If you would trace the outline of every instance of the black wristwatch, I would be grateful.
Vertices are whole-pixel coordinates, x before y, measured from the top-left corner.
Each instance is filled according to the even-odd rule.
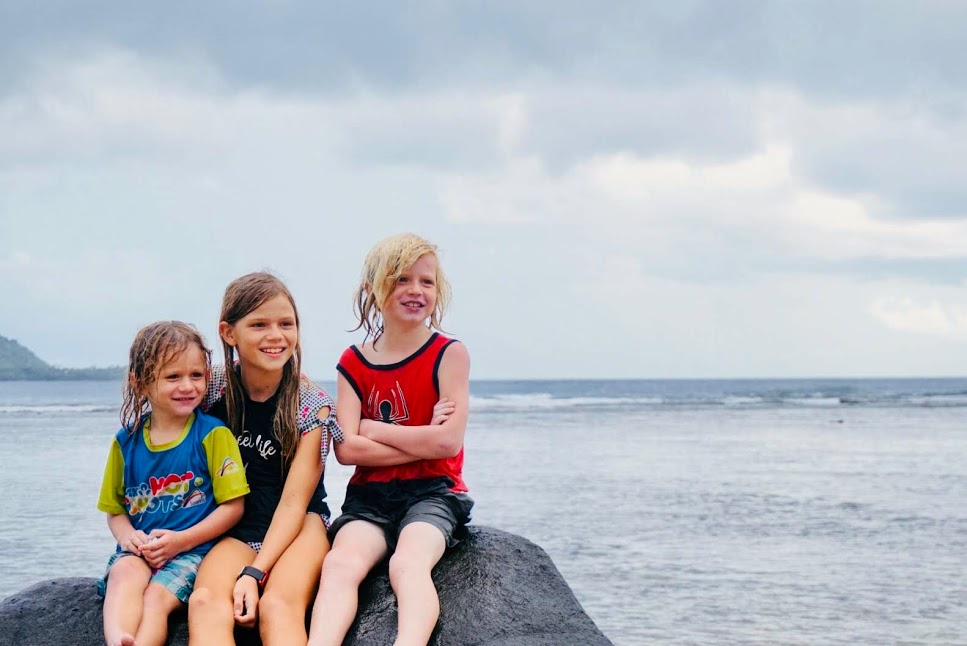
[[[250,576],[256,580],[257,582],[259,593],[261,595],[269,574],[252,566],[248,565],[242,568],[237,577],[236,581],[240,579],[244,576]]]

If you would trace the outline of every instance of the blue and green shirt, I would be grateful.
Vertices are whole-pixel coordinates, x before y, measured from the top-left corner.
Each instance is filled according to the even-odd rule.
[[[231,431],[219,420],[196,410],[189,418],[181,434],[173,442],[154,446],[150,439],[149,417],[144,418],[134,433],[122,428],[114,437],[105,469],[97,509],[112,514],[128,514],[135,529],[148,533],[155,529],[184,530],[196,525],[214,511],[217,505],[250,493],[237,442]],[[215,544],[213,540],[197,546],[187,553],[205,554]]]

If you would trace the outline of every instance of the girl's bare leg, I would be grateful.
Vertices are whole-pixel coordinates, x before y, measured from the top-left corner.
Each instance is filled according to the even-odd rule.
[[[151,575],[151,569],[144,560],[136,556],[124,556],[115,561],[109,572],[103,610],[103,621],[105,642],[110,646],[131,646],[134,642],[134,637],[142,620],[143,606],[143,596]]]
[[[391,585],[397,597],[399,626],[395,646],[426,646],[439,617],[439,596],[431,578],[432,569],[444,554],[446,543],[443,533],[434,525],[424,522],[412,522],[404,527],[400,534],[398,545],[389,563],[389,576]]]
[[[136,635],[136,646],[164,646],[167,637],[168,627],[168,619],[171,613],[183,606],[182,602],[170,591],[162,585],[155,583],[149,583],[144,593],[144,609],[141,623]]]
[[[337,533],[332,549],[323,564],[319,590],[313,608],[310,628],[309,641],[310,646],[340,646],[356,615],[358,604],[358,588],[368,573],[387,553],[387,544],[382,529],[376,525],[365,521],[350,521]]]
[[[204,646],[234,646],[234,632],[235,624],[233,606],[233,592],[237,574],[243,566],[251,564],[255,557],[255,551],[246,544],[233,538],[222,538],[204,558],[198,571],[194,590],[189,599],[189,644]]]
[[[330,549],[324,522],[318,514],[310,513],[305,516],[302,529],[274,566],[259,603],[260,633],[264,646],[288,645],[303,646],[307,643],[305,624],[306,611],[316,592],[323,560]]]

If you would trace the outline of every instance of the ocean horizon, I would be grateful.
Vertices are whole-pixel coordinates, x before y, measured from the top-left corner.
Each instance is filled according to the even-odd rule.
[[[476,379],[471,382],[471,414],[467,432],[465,478],[476,503],[473,522],[520,534],[546,550],[591,618],[615,644],[967,644],[967,509],[967,426],[967,378],[839,378],[759,379]],[[8,493],[0,502],[0,544],[7,566],[0,575],[0,598],[41,580],[61,576],[100,576],[113,542],[96,500],[108,444],[117,427],[120,383],[60,382],[0,382],[0,439],[5,467],[0,482]],[[329,459],[325,477],[334,513],[338,513],[351,469]]]

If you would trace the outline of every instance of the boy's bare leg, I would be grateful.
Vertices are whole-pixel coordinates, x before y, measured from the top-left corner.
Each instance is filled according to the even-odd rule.
[[[202,560],[196,579],[194,590],[189,599],[189,643],[204,646],[235,646],[234,633],[235,626],[233,592],[237,574],[243,566],[251,564],[255,557],[255,551],[244,542],[231,538],[222,538]]]
[[[354,619],[358,608],[358,588],[368,573],[387,553],[387,543],[382,529],[373,523],[356,520],[348,523],[337,532],[332,549],[323,563],[319,589],[313,608],[308,642],[309,646],[340,646]]]
[[[170,591],[162,585],[150,582],[144,594],[144,607],[141,623],[137,631],[136,640],[137,646],[164,646],[167,637],[168,627],[168,619],[171,613],[183,606],[182,602]]]
[[[150,567],[142,558],[135,556],[124,556],[115,561],[108,574],[103,611],[103,621],[105,642],[110,646],[130,646],[134,644],[134,637],[142,620],[143,606],[143,596],[151,575]]]
[[[431,576],[433,568],[445,552],[446,541],[440,529],[429,523],[417,521],[407,524],[401,531],[398,544],[389,564],[390,583],[397,597],[399,626],[395,646],[426,646],[439,617],[439,598]]]
[[[303,527],[299,534],[282,555],[272,569],[264,593],[259,602],[260,630],[261,639],[265,646],[284,645],[303,646],[308,642],[305,627],[305,614],[316,593],[323,561],[330,548],[324,522],[318,514],[310,513],[305,516]]]

